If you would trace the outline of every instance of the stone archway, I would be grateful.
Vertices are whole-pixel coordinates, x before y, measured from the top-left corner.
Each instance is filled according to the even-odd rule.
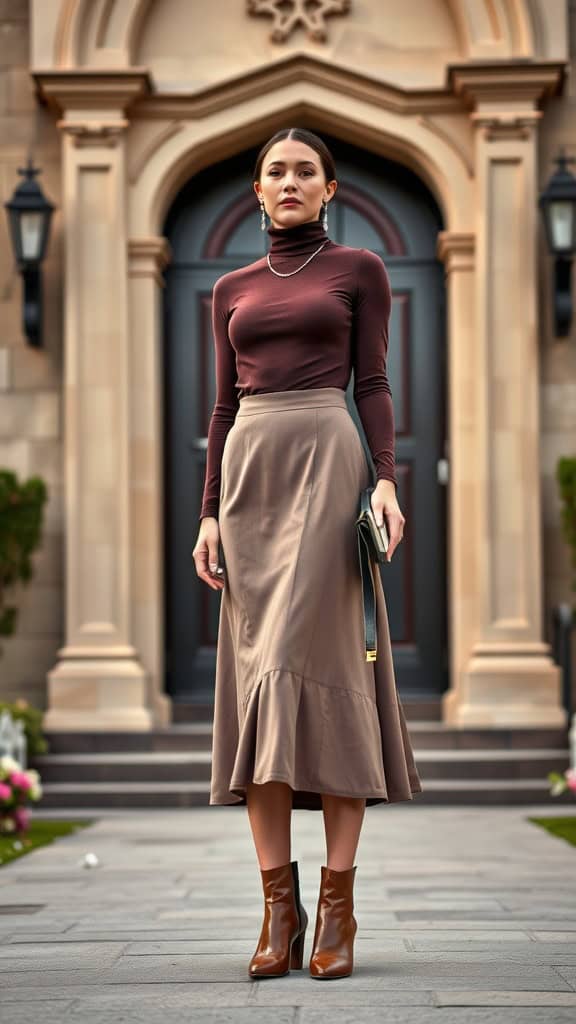
[[[188,97],[152,95],[146,71],[119,67],[135,53],[133,44],[112,45],[114,25],[135,26],[144,7],[135,1],[123,6],[125,16],[94,37],[110,41],[108,70],[46,71],[36,76],[45,96],[58,109],[63,137],[67,247],[66,289],[68,524],[67,632],[59,663],[49,677],[48,728],[144,728],[169,718],[170,707],[162,691],[162,491],[161,396],[157,388],[162,348],[159,294],[168,247],[160,232],[164,214],[182,183],[197,170],[271,134],[280,124],[300,123],[341,136],[412,167],[434,193],[446,220],[438,251],[446,266],[448,292],[450,467],[449,510],[450,691],[445,700],[446,720],[460,724],[563,724],[558,672],[541,637],[541,568],[539,510],[537,354],[535,294],[523,295],[522,280],[535,280],[536,136],[540,100],[557,86],[559,68],[546,63],[453,65],[443,89],[409,91],[301,53]],[[517,27],[515,45],[527,47],[527,21],[515,17],[526,6],[512,1],[493,8]],[[87,8],[81,1],[67,4],[68,40],[73,40]],[[483,32],[485,5],[467,4],[469,26]],[[515,268],[504,289],[501,268],[506,257]],[[93,29],[104,8],[96,4],[84,26]],[[70,41],[61,51],[69,61],[79,54]],[[109,302],[97,301],[105,289]]]
[[[133,66],[137,61],[139,39],[151,12],[151,0],[62,0],[59,11],[37,12],[43,23],[45,44],[52,57],[50,65],[63,68],[95,67],[116,68]],[[443,0],[456,30],[463,60],[528,58],[546,59],[554,12],[544,11],[522,0]]]
[[[450,234],[450,238],[470,239],[471,179],[465,162],[457,150],[430,133],[424,124],[417,126],[422,140],[420,146],[399,115],[391,112],[379,137],[371,126],[371,108],[367,106],[363,120],[356,109],[357,120],[343,116],[342,107],[337,125],[330,107],[330,98],[318,89],[318,102],[312,107],[310,82],[301,85],[301,95],[291,108],[279,89],[273,96],[265,89],[269,110],[264,116],[270,132],[283,123],[302,123],[304,94],[307,100],[305,122],[318,131],[331,130],[342,137],[387,156],[392,156],[420,172],[444,207],[447,224],[462,225],[463,231]],[[157,147],[141,170],[131,195],[130,209],[133,261],[141,262],[138,252],[138,240],[155,239],[159,255],[164,251],[159,228],[174,197],[185,182],[203,168],[262,138],[262,119],[244,120],[238,107],[231,118],[234,126],[230,131],[199,135],[195,125],[184,125]],[[140,275],[131,279],[131,308],[134,312],[134,336],[132,348],[144,347],[148,366],[156,364],[162,345],[157,333],[145,326],[154,322],[158,299],[158,287],[152,276],[158,271],[150,257],[148,280]],[[158,414],[160,394],[148,394],[149,408],[148,423],[156,426],[155,436],[149,440],[154,451],[161,451],[161,418]],[[161,520],[149,525],[150,536],[162,536]],[[156,475],[149,480],[150,496],[160,487],[160,476]],[[158,549],[156,578],[160,577],[162,552]],[[153,458],[157,473],[162,463],[160,458]],[[275,108],[283,111],[281,120],[274,116]],[[158,614],[161,615],[162,599],[158,594]],[[460,283],[465,285],[466,271]]]

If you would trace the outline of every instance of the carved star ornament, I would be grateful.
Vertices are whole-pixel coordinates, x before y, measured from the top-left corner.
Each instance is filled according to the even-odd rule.
[[[268,15],[274,19],[270,40],[277,43],[286,41],[295,29],[300,25],[307,31],[310,39],[316,42],[327,42],[327,27],[324,20],[328,15],[346,14],[351,10],[352,0],[247,0],[247,13],[254,15]]]

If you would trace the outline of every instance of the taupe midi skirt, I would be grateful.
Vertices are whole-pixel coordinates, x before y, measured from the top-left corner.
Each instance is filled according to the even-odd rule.
[[[217,644],[210,804],[246,804],[246,784],[279,780],[292,787],[292,807],[322,810],[321,793],[366,798],[366,805],[409,800],[422,789],[395,680],[385,599],[380,576],[376,571],[378,656],[376,662],[366,662],[361,584],[355,522],[360,490],[371,483],[370,468],[343,390],[335,386],[243,396],[225,442],[221,465],[219,526],[226,581],[222,589]]]

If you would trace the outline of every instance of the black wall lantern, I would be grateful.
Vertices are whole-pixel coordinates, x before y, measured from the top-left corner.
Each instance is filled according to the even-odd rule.
[[[42,347],[42,293],[41,264],[44,258],[49,232],[51,218],[54,206],[44,195],[35,178],[39,173],[29,157],[26,168],[17,170],[24,179],[16,188],[11,199],[4,204],[7,210],[14,254],[24,283],[24,298],[23,319],[24,331],[31,345]]]
[[[556,161],[558,166],[539,198],[539,204],[543,218],[549,247],[555,259],[554,288],[555,333],[557,337],[566,337],[570,332],[572,320],[572,301],[571,290],[572,262],[576,249],[576,178],[568,169],[567,164],[576,162],[573,158],[568,158],[562,150]]]

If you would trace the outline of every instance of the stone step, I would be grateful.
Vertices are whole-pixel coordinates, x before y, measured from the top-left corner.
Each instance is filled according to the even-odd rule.
[[[407,723],[414,746],[421,748],[442,749],[515,749],[556,748],[565,749],[568,742],[568,728],[548,727],[529,728],[525,727],[455,727],[441,722],[435,723],[417,721]]]
[[[47,754],[31,759],[31,766],[38,770],[42,780],[48,783],[66,783],[75,781],[79,783],[155,783],[204,783],[211,778],[211,750],[200,750],[187,752],[159,751],[70,754]]]
[[[121,784],[106,782],[78,783],[47,783],[44,787],[44,796],[38,809],[66,808],[78,813],[116,808],[134,809],[143,807],[161,809],[173,807],[209,806],[209,785],[205,782],[125,782]],[[528,804],[573,805],[573,797],[570,793],[559,797],[550,797],[548,781],[536,778],[523,780],[433,780],[426,782],[424,791],[415,797],[414,805],[437,804],[460,804],[509,805]]]
[[[209,804],[209,785],[207,781],[135,782],[48,782],[43,787],[43,796],[38,808],[67,808],[92,810],[96,809],[119,808],[135,809],[145,807],[161,809],[175,807],[205,806]]]
[[[133,731],[92,730],[88,731],[60,731],[44,730],[44,734],[49,745],[49,752],[55,754],[62,753],[152,751],[182,751],[211,749],[212,741],[212,721],[195,723],[173,724],[165,728],[155,728],[151,730]]]
[[[173,751],[210,750],[212,745],[212,721],[191,723],[174,724],[164,729],[155,729],[148,731],[88,731],[84,732],[46,731],[45,734],[52,754],[69,753],[152,751]],[[455,749],[565,749],[567,744],[567,730],[559,728],[456,728],[440,722],[410,721],[409,730],[415,749]]]
[[[211,751],[167,752],[131,752],[40,755],[31,760],[31,766],[39,771],[43,783],[139,783],[152,782],[165,783],[208,782],[211,774]],[[553,749],[485,750],[421,750],[415,747],[415,758],[422,780],[516,780],[540,778],[544,779],[549,771],[561,771],[569,766],[569,751]]]

